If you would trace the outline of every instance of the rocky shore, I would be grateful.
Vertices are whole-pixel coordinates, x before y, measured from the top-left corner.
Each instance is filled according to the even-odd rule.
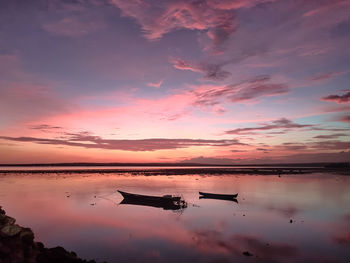
[[[40,242],[34,242],[34,234],[30,228],[22,227],[15,223],[15,219],[7,215],[0,205],[0,263],[97,263],[93,260],[88,261],[78,258],[75,252],[69,252],[61,247],[47,248]]]

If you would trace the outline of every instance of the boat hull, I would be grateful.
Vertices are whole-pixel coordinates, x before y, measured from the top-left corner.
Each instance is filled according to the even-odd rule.
[[[179,202],[181,199],[181,197],[163,196],[153,196],[145,195],[133,194],[117,190],[125,199],[133,200],[148,201],[150,201],[164,203],[168,203]]]

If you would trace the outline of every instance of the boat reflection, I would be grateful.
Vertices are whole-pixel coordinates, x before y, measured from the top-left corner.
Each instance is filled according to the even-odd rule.
[[[211,199],[222,200],[231,201],[237,203],[238,203],[238,200],[236,198],[228,197],[213,197],[203,196],[199,196],[199,199]]]
[[[162,202],[151,200],[141,200],[126,198],[125,198],[119,203],[121,204],[132,205],[147,206],[159,208],[163,208],[165,210],[181,210],[187,208],[187,203],[183,201],[175,202]]]

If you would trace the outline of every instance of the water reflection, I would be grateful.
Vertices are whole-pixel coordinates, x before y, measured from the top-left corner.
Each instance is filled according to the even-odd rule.
[[[348,262],[349,253],[350,177],[335,177],[325,174],[273,176],[248,176],[244,175],[206,176],[137,176],[117,174],[51,175],[12,175],[0,176],[0,205],[22,225],[31,227],[36,234],[36,239],[43,242],[50,247],[60,245],[77,252],[80,257],[101,261],[114,262],[248,262],[326,262]],[[125,205],[122,197],[115,192],[118,188],[135,193],[159,196],[170,193],[182,196],[188,203],[188,207],[181,213],[165,210],[153,205]],[[227,193],[239,193],[240,199],[238,204],[230,202],[211,199],[198,199],[198,189],[208,192]],[[242,254],[248,250],[253,256],[247,257]]]
[[[199,196],[199,199],[209,199],[224,200],[233,202],[238,203],[238,200],[236,198],[224,197],[213,197],[203,196]]]
[[[184,203],[183,203],[165,202],[167,203],[151,200],[139,200],[127,198],[125,198],[119,203],[122,204],[130,205],[147,206],[159,208],[163,208],[165,210],[182,210],[186,208],[188,206]]]

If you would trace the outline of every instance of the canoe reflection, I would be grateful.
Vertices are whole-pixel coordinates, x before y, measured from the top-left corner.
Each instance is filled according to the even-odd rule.
[[[147,206],[159,208],[163,208],[165,210],[178,210],[185,209],[187,206],[186,202],[182,201],[176,202],[166,202],[168,203],[151,200],[140,200],[125,198],[119,203],[121,204],[136,205],[143,206]]]
[[[199,199],[212,199],[221,200],[232,201],[236,203],[238,203],[238,200],[235,198],[231,196],[216,196],[212,195],[214,196],[199,196]]]

